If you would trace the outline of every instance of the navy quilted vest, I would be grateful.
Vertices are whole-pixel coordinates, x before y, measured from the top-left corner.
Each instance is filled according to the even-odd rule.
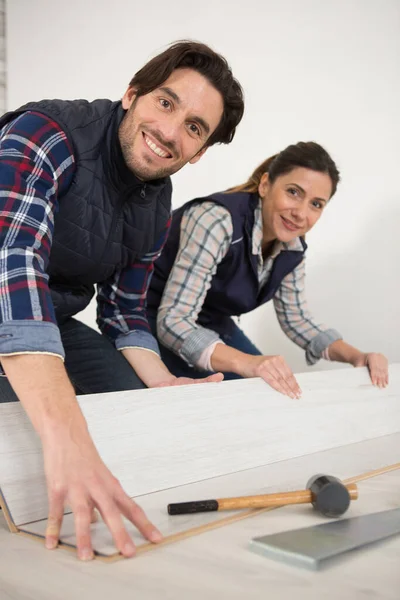
[[[232,218],[233,228],[232,242],[227,254],[219,265],[198,318],[199,325],[211,328],[218,332],[226,331],[229,324],[227,317],[244,314],[271,300],[279,287],[284,277],[292,271],[302,260],[307,246],[302,239],[303,251],[284,250],[275,258],[270,277],[260,290],[259,287],[257,264],[257,256],[252,253],[252,234],[254,223],[254,214],[258,201],[258,194],[241,193],[218,193],[202,198],[195,199],[174,211],[170,233],[162,254],[157,261],[148,296],[148,313],[154,317],[160,303],[163,291],[179,247],[180,225],[184,210],[191,204],[203,201],[212,201],[222,205],[229,210]]]
[[[118,128],[125,114],[120,102],[106,100],[84,101],[45,100],[27,104],[15,111],[5,114],[0,120],[0,128],[23,112],[30,110],[47,115],[64,130],[73,148],[76,168],[72,183],[64,194],[59,196],[59,209],[55,216],[54,233],[48,268],[49,284],[58,321],[81,311],[88,305],[94,293],[94,284],[109,278],[115,271],[133,263],[136,258],[150,251],[166,226],[170,214],[172,189],[170,177],[143,183],[129,170],[124,162],[118,136]]]

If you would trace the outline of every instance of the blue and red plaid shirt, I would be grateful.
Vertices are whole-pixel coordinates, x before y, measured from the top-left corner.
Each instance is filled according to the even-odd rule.
[[[46,116],[35,112],[26,112],[7,124],[0,132],[0,355],[30,353],[53,354],[64,358],[64,352],[51,298],[46,270],[48,265],[54,229],[54,215],[58,208],[58,198],[67,191],[75,171],[75,161],[72,148],[64,131],[56,123]],[[151,333],[146,314],[146,296],[153,269],[153,263],[159,255],[166,240],[170,222],[152,250],[126,269],[117,270],[110,279],[97,285],[97,321],[101,332],[110,338],[119,350],[129,347],[138,347],[159,353],[157,342]]]

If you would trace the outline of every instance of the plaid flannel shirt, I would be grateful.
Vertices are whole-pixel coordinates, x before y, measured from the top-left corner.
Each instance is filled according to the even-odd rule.
[[[64,352],[51,298],[46,270],[48,265],[54,229],[54,216],[58,206],[58,198],[67,191],[75,171],[75,159],[66,135],[59,125],[44,115],[30,111],[22,114],[2,128],[0,135],[0,356],[27,353],[51,354],[64,358]],[[169,227],[170,222],[151,251],[133,264],[121,270],[116,271],[110,279],[97,285],[97,320],[100,330],[111,339],[119,350],[129,347],[138,347],[159,353],[158,345],[150,330],[146,315],[146,296],[153,269],[153,263],[159,255],[165,242]]]

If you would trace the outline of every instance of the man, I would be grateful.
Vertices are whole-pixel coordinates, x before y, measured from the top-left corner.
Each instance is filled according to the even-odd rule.
[[[45,544],[49,549],[57,546],[65,502],[70,505],[74,514],[79,558],[90,559],[93,555],[90,534],[90,521],[94,506],[98,508],[114,539],[117,548],[125,557],[134,555],[134,545],[123,524],[121,514],[130,519],[149,540],[156,542],[162,537],[101,461],[76,400],[75,394],[183,384],[193,380],[175,378],[162,363],[155,339],[151,336],[145,311],[146,294],[155,260],[160,253],[168,231],[171,207],[171,185],[169,177],[188,163],[196,163],[210,146],[218,142],[230,143],[243,113],[243,93],[224,59],[202,43],[179,42],[154,58],[135,74],[120,103],[102,99],[93,102],[49,100],[30,103],[0,119],[1,286],[0,291],[0,357],[5,376],[0,378],[0,393],[4,401],[20,399],[42,441],[50,510]],[[87,306],[94,293],[93,284],[97,284],[97,316],[101,335],[71,317]],[[220,381],[221,375],[215,375],[203,381]]]

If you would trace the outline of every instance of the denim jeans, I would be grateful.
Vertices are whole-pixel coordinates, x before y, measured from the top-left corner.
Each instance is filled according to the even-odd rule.
[[[197,379],[205,377],[213,372],[201,371],[189,366],[185,361],[171,351],[166,348],[159,343],[162,360],[170,371],[176,376],[181,377],[189,377]],[[229,333],[219,333],[220,338],[229,346],[248,354],[253,355],[259,355],[263,354],[258,349],[248,338],[240,328],[231,320],[229,328]],[[236,373],[224,372],[224,380],[242,379],[242,377]],[[152,329],[153,335],[155,335],[156,329],[155,319],[149,318],[149,322]]]
[[[125,358],[106,337],[77,320],[71,318],[59,327],[65,352],[65,367],[77,394],[85,394],[142,389],[146,387]],[[6,377],[0,377],[0,402],[19,401]]]

